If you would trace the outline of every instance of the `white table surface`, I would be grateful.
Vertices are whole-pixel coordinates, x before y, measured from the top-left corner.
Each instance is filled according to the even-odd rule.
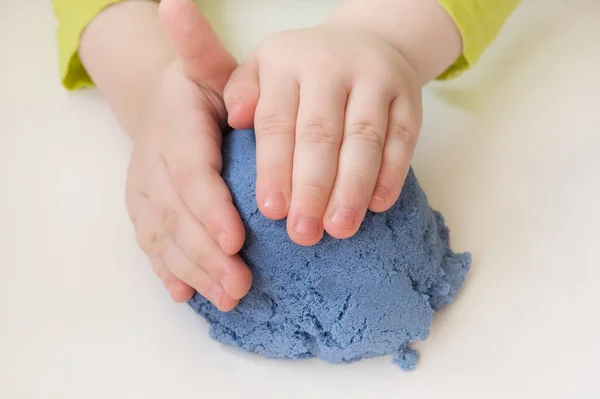
[[[130,145],[101,97],[94,91],[68,93],[59,85],[54,35],[55,23],[48,0],[0,1],[0,398],[277,398],[600,398],[600,209],[600,2],[593,0],[527,0],[474,71],[454,82],[428,86],[425,97],[425,124],[414,167],[432,205],[443,211],[451,228],[454,248],[473,252],[474,266],[462,293],[454,304],[437,316],[430,338],[416,346],[423,354],[417,371],[403,374],[386,357],[347,365],[331,365],[318,361],[286,362],[267,360],[224,347],[208,338],[206,324],[185,305],[173,305],[135,243],[123,201],[125,175]],[[204,0],[208,12],[236,56],[246,55],[263,35],[275,30],[318,23],[335,7],[337,1]]]

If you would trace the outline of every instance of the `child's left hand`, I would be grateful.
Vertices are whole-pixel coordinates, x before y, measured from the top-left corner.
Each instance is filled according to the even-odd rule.
[[[325,230],[335,238],[348,238],[356,233],[368,209],[379,212],[389,209],[398,198],[408,171],[421,125],[421,81],[416,71],[399,49],[383,38],[367,30],[339,24],[326,24],[318,27],[274,34],[264,40],[248,61],[235,71],[225,91],[225,100],[229,113],[229,124],[236,128],[255,127],[257,144],[257,202],[262,213],[273,220],[287,217],[288,232],[293,241],[302,245],[316,245]]]

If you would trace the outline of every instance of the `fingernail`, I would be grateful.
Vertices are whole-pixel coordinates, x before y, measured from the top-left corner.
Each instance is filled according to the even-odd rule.
[[[314,219],[306,217],[302,217],[297,223],[295,227],[295,231],[299,234],[308,237],[314,237],[318,235],[319,231],[319,226],[318,222]]]
[[[333,213],[331,219],[333,223],[343,228],[348,229],[352,229],[354,224],[355,215],[354,211],[347,208],[336,208]]]
[[[286,205],[286,200],[284,196],[280,193],[275,193],[270,195],[269,195],[265,201],[264,200],[264,205],[265,207],[270,209],[277,210],[284,209]]]
[[[217,241],[222,251],[225,252],[225,249],[227,244],[227,240],[228,236],[226,231],[222,231],[218,233],[217,237]]]
[[[213,284],[209,291],[209,297],[208,299],[218,308],[221,304],[223,296],[223,288],[218,284]]]
[[[374,198],[379,201],[385,203],[387,199],[387,194],[386,190],[380,187],[379,187],[374,190],[373,197]]]

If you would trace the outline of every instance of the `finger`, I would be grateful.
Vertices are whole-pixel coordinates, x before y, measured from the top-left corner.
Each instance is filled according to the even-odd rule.
[[[179,60],[181,68],[185,75],[196,82],[208,84],[218,93],[222,92],[229,76],[237,64],[232,56],[228,53],[207,20],[192,0],[162,0],[159,7],[159,16],[163,27],[171,39]]]
[[[149,183],[148,193],[149,203],[158,222],[190,261],[197,266],[197,270],[202,270],[214,280],[219,282],[230,296],[237,299],[241,298],[248,292],[251,282],[251,273],[239,256],[228,256],[222,252],[215,241],[213,241],[206,230],[191,213],[171,185],[166,165],[161,168],[157,168],[153,181]]]
[[[344,114],[348,91],[339,81],[328,81],[308,80],[302,83],[300,94],[300,103],[298,113],[294,154],[293,169],[292,197],[289,215],[287,220],[288,232],[293,241],[301,245],[313,245],[319,241],[323,233],[322,219],[332,190],[336,174],[340,146],[343,134]]]
[[[174,276],[160,258],[150,258],[153,269],[156,274],[162,281],[165,287],[168,291],[171,297],[175,302],[180,303],[187,302],[194,295],[194,289]]]
[[[237,305],[238,300],[230,297],[219,282],[210,277],[204,270],[189,260],[170,237],[167,237],[165,247],[162,256],[163,261],[175,276],[189,285],[214,304],[220,311],[230,311]]]
[[[162,229],[155,220],[151,212],[146,198],[139,195],[135,205],[135,235],[137,243],[148,256],[152,265],[154,271],[161,280],[175,302],[181,303],[190,299],[195,290],[174,276],[168,269],[160,257],[159,254],[162,250],[165,235],[160,233]]]
[[[202,168],[192,168],[188,174],[182,174],[188,177],[179,177],[178,172],[172,173],[172,181],[184,202],[193,215],[206,230],[211,239],[217,244],[219,249],[226,255],[233,255],[239,252],[245,240],[245,231],[243,223],[235,206],[228,188],[221,176],[214,169]]]
[[[343,143],[340,152],[337,176],[324,221],[325,230],[335,238],[347,238],[356,233],[366,213],[381,165],[382,155],[388,121],[388,114],[392,98],[387,89],[369,84],[357,84],[350,95],[346,111]]]
[[[397,200],[400,194],[406,177],[408,173],[421,128],[422,114],[420,92],[417,98],[399,97],[394,100],[390,108],[390,115],[382,163],[377,180],[375,189],[368,208],[375,212],[382,212],[388,210]]]
[[[187,112],[170,118],[170,126],[166,127],[170,132],[177,132],[181,137],[176,140],[170,140],[165,144],[164,153],[170,180],[175,191],[195,218],[205,227],[212,239],[216,241],[225,254],[232,255],[238,252],[242,247],[245,237],[245,230],[238,212],[233,204],[230,192],[220,174],[222,165],[221,144],[222,135],[218,126],[212,118],[200,113],[191,113]]]
[[[228,113],[228,124],[235,129],[249,129],[253,127],[254,123],[254,117],[259,97],[258,65],[255,58],[251,57],[237,68],[232,74],[224,89],[224,100]]]
[[[287,216],[292,192],[291,188],[294,147],[295,121],[297,117],[299,90],[296,80],[278,71],[272,70],[265,70],[261,72],[261,94],[257,106],[255,120],[257,172],[256,194],[258,207],[265,217],[273,219],[281,219]]]

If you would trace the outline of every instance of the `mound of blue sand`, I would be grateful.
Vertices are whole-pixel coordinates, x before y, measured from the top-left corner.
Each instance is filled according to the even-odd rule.
[[[316,357],[328,362],[338,363],[385,355],[393,355],[395,363],[405,370],[414,369],[419,355],[408,346],[412,341],[424,339],[428,336],[434,312],[452,300],[461,286],[470,266],[470,254],[455,254],[449,247],[449,232],[440,213],[431,209],[411,169],[399,199],[390,211],[378,214],[368,213],[358,233],[350,239],[338,240],[326,235],[320,243],[311,247],[298,246],[288,238],[284,221],[272,221],[264,218],[257,208],[255,197],[255,139],[252,131],[233,131],[225,136],[223,146],[224,165],[223,176],[231,189],[235,204],[245,224],[247,237],[241,255],[251,269],[254,277],[252,288],[236,309],[228,313],[221,312],[197,293],[188,304],[208,321],[213,339],[270,358],[299,359]]]

